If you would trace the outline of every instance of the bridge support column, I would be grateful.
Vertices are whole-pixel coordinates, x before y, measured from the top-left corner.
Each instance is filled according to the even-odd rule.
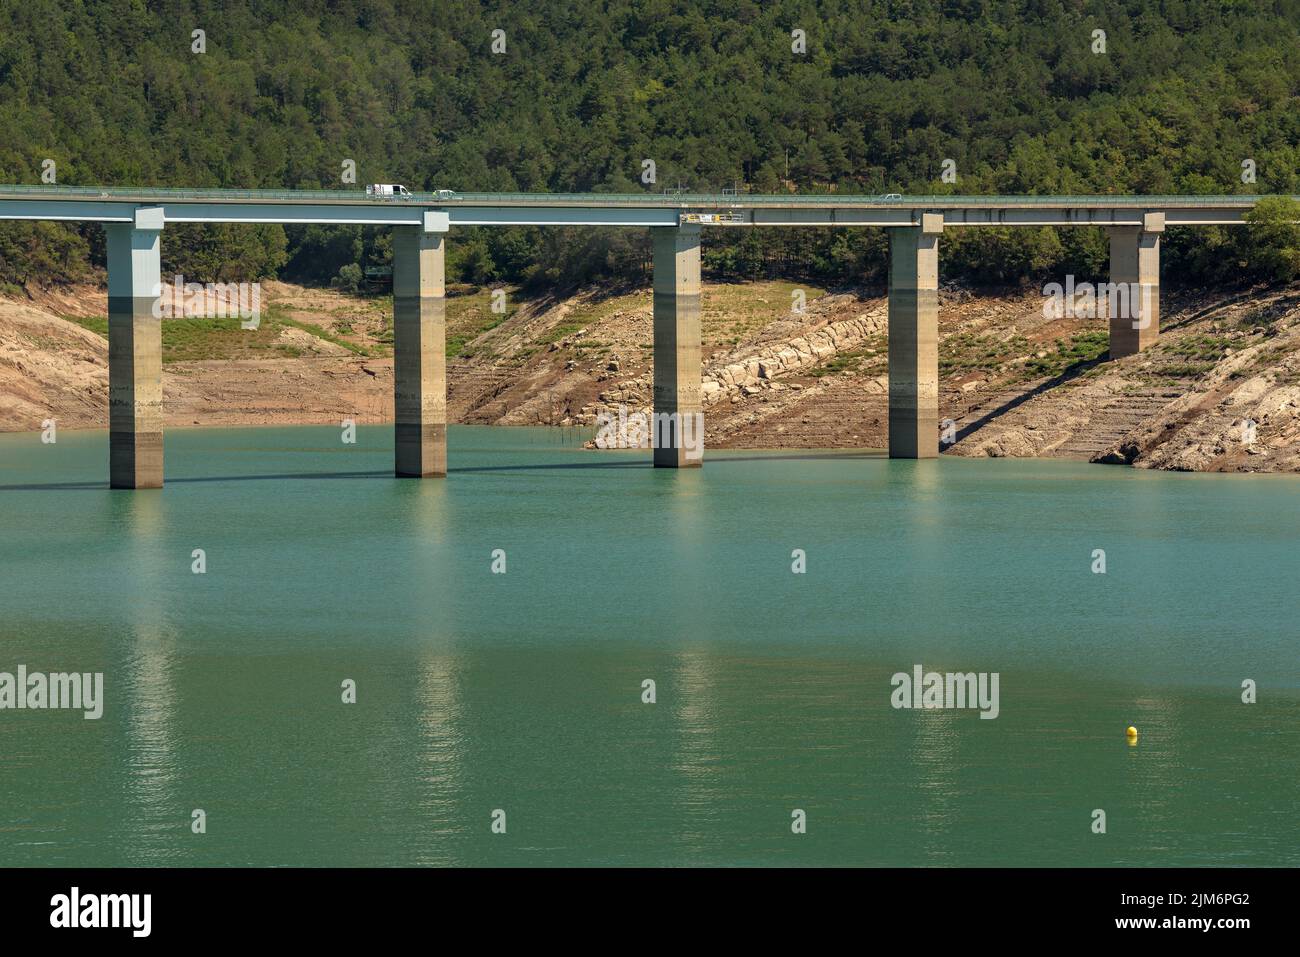
[[[934,458],[938,456],[938,364],[937,360],[938,272],[938,240],[943,228],[942,214],[924,213],[919,226],[890,229],[890,265],[888,318],[889,426],[889,457],[894,458]]]
[[[446,472],[445,248],[445,213],[439,231],[423,226],[398,226],[393,231],[393,248],[395,439],[395,474],[399,477],[444,477]]]
[[[655,467],[685,468],[701,466],[704,446],[702,400],[700,228],[696,225],[673,227],[653,227],[653,352],[654,374],[653,407],[653,462]]]
[[[162,398],[161,313],[154,310],[161,294],[160,257],[160,235],[163,225],[163,210],[143,208],[136,210],[136,223],[106,223],[108,288],[110,486],[114,488],[161,488],[163,484],[163,425]]]
[[[1138,353],[1154,343],[1159,336],[1159,259],[1160,239],[1164,229],[1164,213],[1146,213],[1143,226],[1112,227],[1108,230],[1110,241],[1110,287],[1106,297],[1108,303],[1110,358],[1116,358]]]

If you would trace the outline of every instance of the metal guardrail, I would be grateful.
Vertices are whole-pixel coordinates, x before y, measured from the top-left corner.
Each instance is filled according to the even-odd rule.
[[[701,194],[551,193],[457,193],[452,199],[435,193],[414,193],[409,197],[379,198],[367,197],[363,190],[293,190],[196,188],[52,186],[0,185],[0,199],[68,199],[118,201],[239,202],[312,202],[387,205],[505,205],[544,206],[575,205],[681,207],[875,206],[880,207],[1063,207],[1247,207],[1269,196],[1257,195],[1075,195],[1067,196],[1033,195],[1010,196],[904,195],[895,200],[876,195],[820,194]]]

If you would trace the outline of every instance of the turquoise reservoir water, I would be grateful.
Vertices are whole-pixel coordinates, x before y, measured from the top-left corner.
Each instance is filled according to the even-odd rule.
[[[167,487],[159,492],[108,491],[106,434],[63,432],[51,447],[34,434],[0,436],[0,670],[104,672],[104,717],[86,721],[77,710],[0,710],[0,865],[520,864],[1297,865],[1300,759],[1300,481],[1293,477],[1181,475],[1042,461],[891,462],[874,453],[709,453],[702,471],[653,471],[646,452],[587,452],[565,444],[561,431],[452,428],[447,480],[393,480],[390,428],[371,427],[346,446],[334,428],[171,430],[167,436]],[[999,674],[999,716],[989,721],[973,709],[895,710],[890,676],[924,670]],[[1258,683],[1258,703],[1241,703],[1243,680]],[[191,832],[193,810],[206,812],[206,833]],[[806,553],[806,574],[792,573],[793,550]],[[193,574],[193,550],[204,549],[206,574]],[[1106,574],[1093,574],[1094,550],[1105,549]],[[806,812],[806,834],[792,833],[794,810]],[[1106,812],[1106,834],[1092,833],[1095,809]],[[347,679],[356,682],[356,704],[341,701]],[[492,833],[495,810],[505,811],[506,833]],[[645,680],[655,681],[655,704],[642,703]],[[505,574],[492,573],[495,549],[504,552]]]

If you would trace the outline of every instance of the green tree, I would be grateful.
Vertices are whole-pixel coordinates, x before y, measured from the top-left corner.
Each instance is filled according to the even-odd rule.
[[[1247,260],[1258,274],[1264,278],[1288,282],[1300,276],[1300,204],[1288,197],[1274,197],[1261,200],[1245,217],[1255,227],[1248,232]]]

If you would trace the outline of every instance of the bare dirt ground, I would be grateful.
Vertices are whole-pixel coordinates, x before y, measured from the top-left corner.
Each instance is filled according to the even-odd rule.
[[[970,456],[1050,456],[1198,471],[1300,471],[1300,286],[1233,295],[1165,292],[1159,344],[1141,355],[1106,362],[1106,320],[1044,318],[1040,294],[1009,292],[987,295],[945,288],[940,299],[940,416],[953,422],[946,453]],[[882,291],[826,291],[786,282],[705,285],[703,311],[706,445],[716,448],[881,448],[887,445],[887,308]],[[257,331],[239,329],[238,320],[164,319],[164,393],[167,425],[384,422],[392,419],[391,300],[269,282],[262,285],[264,317]],[[648,411],[651,403],[651,298],[649,288],[586,290],[567,298],[521,300],[509,289],[507,310],[494,312],[490,289],[451,289],[448,302],[449,419],[457,423],[592,426],[600,413]],[[29,291],[24,299],[0,299],[0,430],[33,430],[52,417],[64,428],[104,428],[107,418],[106,294],[93,286]],[[794,311],[801,290],[807,308]]]

